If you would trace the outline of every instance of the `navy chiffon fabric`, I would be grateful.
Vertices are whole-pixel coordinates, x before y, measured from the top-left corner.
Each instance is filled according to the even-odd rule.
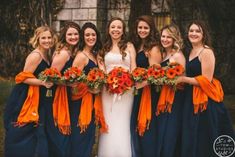
[[[14,126],[14,122],[16,122],[19,114],[26,98],[27,97],[29,85],[27,84],[21,83],[15,85],[7,101],[4,113],[4,126],[6,131],[5,140],[4,152],[6,157],[34,157],[39,156],[48,157],[48,142],[45,133],[45,122],[46,116],[45,101],[46,87],[40,86],[39,109],[38,108],[39,116],[39,124],[30,123],[23,126],[19,127]],[[49,67],[49,66],[43,59],[34,72],[34,76],[37,77],[39,73]]]

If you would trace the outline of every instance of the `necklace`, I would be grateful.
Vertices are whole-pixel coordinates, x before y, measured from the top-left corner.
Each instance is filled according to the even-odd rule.
[[[165,61],[166,60],[170,59],[175,53],[175,51],[171,50],[167,53],[168,52],[164,52],[166,53],[166,55],[163,60]]]

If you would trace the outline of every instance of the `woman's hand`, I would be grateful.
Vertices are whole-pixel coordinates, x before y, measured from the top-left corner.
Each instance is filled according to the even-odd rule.
[[[142,81],[144,82],[138,83],[139,82],[135,83],[136,90],[137,89],[138,89],[142,88],[147,85],[148,85],[148,82],[146,81]]]
[[[180,84],[185,83],[184,79],[185,81],[185,76],[179,76],[176,81],[176,84]]]
[[[42,85],[47,88],[51,88],[53,85],[53,83],[51,82],[46,81],[42,81]]]
[[[88,91],[93,94],[97,94],[101,92],[101,89],[98,88],[92,89],[89,88]]]
[[[79,84],[77,83],[67,83],[66,85],[73,88],[77,86]]]

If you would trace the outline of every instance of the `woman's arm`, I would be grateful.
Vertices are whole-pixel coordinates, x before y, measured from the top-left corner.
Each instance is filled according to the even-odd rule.
[[[131,65],[130,70],[133,71],[136,67],[136,52],[134,47],[132,43],[129,42],[127,45],[127,50],[129,54],[130,52]]]
[[[150,66],[154,64],[160,64],[162,60],[162,56],[160,50],[158,46],[154,46],[151,50],[147,52],[149,64]]]
[[[215,64],[215,59],[213,51],[210,49],[204,49],[200,56],[199,57],[200,62],[201,60],[201,65],[202,75],[206,77],[209,81],[211,81],[213,77]],[[178,78],[177,83],[183,82],[186,83],[193,85],[199,85],[196,79],[193,77],[192,77],[183,76]]]
[[[104,61],[101,56],[97,55],[97,61],[99,69],[104,70],[102,71],[106,72],[106,70],[105,66]]]
[[[65,50],[61,50],[59,53],[55,52],[55,54],[54,54],[52,62],[51,67],[55,68],[59,71],[61,71],[65,65],[67,61],[68,61],[70,57],[69,52]]]
[[[72,64],[73,67],[77,67],[81,70],[83,70],[86,65],[87,65],[89,61],[88,57],[85,56],[82,52],[78,52],[73,62],[73,66]]]
[[[42,59],[39,53],[30,53],[26,59],[25,65],[23,71],[25,72],[29,72],[34,73],[34,72],[40,63]],[[28,78],[24,80],[24,83],[27,84],[32,85],[36,85],[40,86],[41,85],[47,87],[45,88],[49,88],[54,84],[52,83],[43,81],[36,78]]]

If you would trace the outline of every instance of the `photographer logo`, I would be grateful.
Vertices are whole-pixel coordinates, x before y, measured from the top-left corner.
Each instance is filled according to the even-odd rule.
[[[227,135],[222,135],[217,138],[216,139],[213,144],[213,148],[215,153],[218,157],[232,157],[232,156],[235,152],[235,142],[233,138]]]

